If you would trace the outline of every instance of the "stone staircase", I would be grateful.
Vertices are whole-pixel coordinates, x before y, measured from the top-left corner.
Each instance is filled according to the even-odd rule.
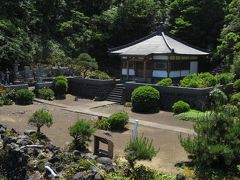
[[[116,102],[122,104],[123,102],[123,95],[125,87],[124,84],[116,84],[115,88],[114,88],[108,96],[106,100],[109,101]]]

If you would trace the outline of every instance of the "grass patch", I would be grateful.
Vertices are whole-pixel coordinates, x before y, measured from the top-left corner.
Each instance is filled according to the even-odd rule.
[[[175,118],[179,120],[190,121],[196,121],[200,118],[201,118],[207,114],[205,113],[210,113],[208,112],[203,112],[195,110],[190,110],[190,111],[178,114],[179,115],[175,115]]]

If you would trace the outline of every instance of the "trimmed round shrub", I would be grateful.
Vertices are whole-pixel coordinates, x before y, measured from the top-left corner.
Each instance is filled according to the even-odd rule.
[[[110,116],[107,120],[108,124],[109,124],[109,128],[112,130],[123,130],[127,124],[129,120],[129,117],[127,113],[125,112],[117,112],[119,113],[115,113]]]
[[[159,110],[159,105],[160,95],[159,91],[154,88],[150,86],[143,86],[136,88],[132,93],[131,102],[132,100],[132,110],[136,112],[149,113],[158,112]]]
[[[41,88],[43,89],[39,89],[38,92],[38,98],[39,98],[47,100],[53,100],[54,98],[54,91],[52,89],[48,88]]]
[[[235,105],[239,105],[238,104],[240,101],[240,93],[235,93],[237,94],[232,95],[230,99],[231,103]]]
[[[218,84],[223,85],[225,85],[229,83],[232,83],[234,80],[235,75],[232,73],[220,73],[222,74],[218,74],[215,76]]]
[[[55,85],[57,81],[62,80],[66,82],[67,84],[68,82],[68,81],[66,77],[64,76],[59,76],[55,77],[53,82]]]
[[[161,80],[157,83],[157,85],[162,86],[171,86],[172,84],[172,79],[170,78],[165,78]]]
[[[16,103],[22,105],[27,105],[32,104],[33,100],[35,96],[33,92],[27,89],[19,89],[21,90],[17,90],[16,95]]]
[[[67,91],[68,87],[68,85],[66,81],[59,79],[61,80],[57,80],[54,86],[55,93],[58,98],[65,98],[65,95]]]
[[[226,103],[228,99],[225,93],[219,89],[218,88],[214,88],[209,94],[210,102],[212,107],[222,105]]]
[[[233,84],[233,87],[236,92],[240,92],[240,79],[236,80]]]
[[[175,103],[174,103],[172,107],[173,112],[176,114],[178,114],[190,111],[190,105],[187,103],[183,101],[179,101]]]

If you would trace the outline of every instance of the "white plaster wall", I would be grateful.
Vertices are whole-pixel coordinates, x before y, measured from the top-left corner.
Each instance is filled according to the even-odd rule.
[[[170,77],[172,78],[177,77],[181,77],[181,71],[170,71],[169,76]]]
[[[155,60],[168,60],[168,56],[162,55],[154,55],[153,58]]]
[[[135,76],[135,70],[133,69],[129,69],[129,76]],[[127,69],[126,68],[122,68],[122,75],[127,75]]]
[[[198,61],[191,61],[190,64],[190,73],[197,73],[198,71]]]
[[[164,77],[164,78],[168,76],[167,71],[155,70],[153,70],[152,78],[153,77]]]
[[[190,72],[190,70],[181,70],[181,77],[183,77],[187,76]]]

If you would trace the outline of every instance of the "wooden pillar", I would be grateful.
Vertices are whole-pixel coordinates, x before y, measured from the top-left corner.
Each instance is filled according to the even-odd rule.
[[[169,63],[171,63],[170,59],[170,55],[167,61],[167,77],[170,77],[170,73],[171,69],[170,68],[171,64]]]
[[[144,78],[146,81],[146,63],[148,62],[144,61]]]
[[[129,80],[129,61],[127,59],[127,80]]]

